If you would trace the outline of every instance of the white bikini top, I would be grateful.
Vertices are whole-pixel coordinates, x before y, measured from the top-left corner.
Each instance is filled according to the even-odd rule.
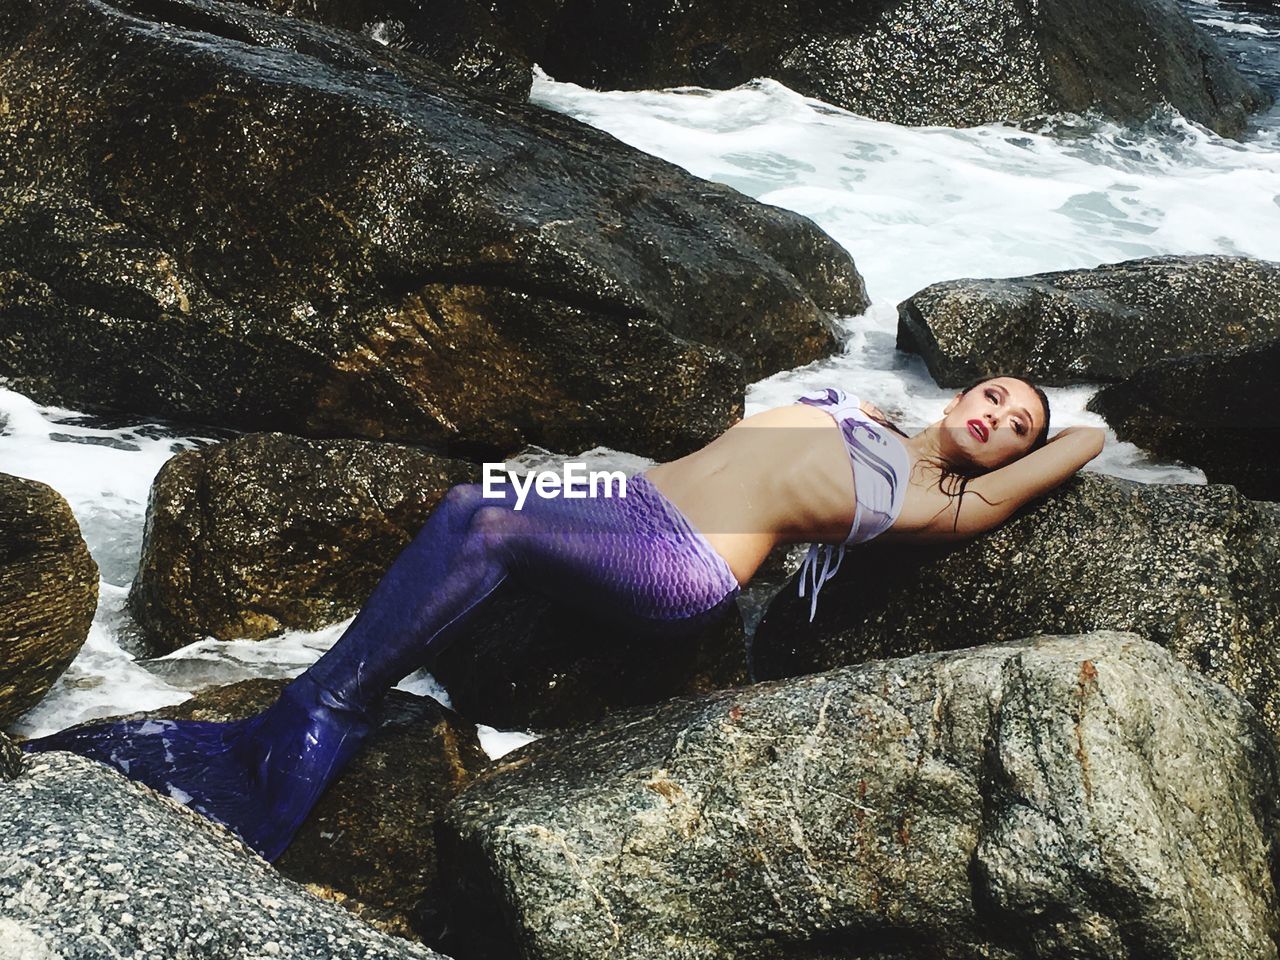
[[[860,410],[858,398],[833,387],[800,396],[796,402],[821,408],[831,415],[839,427],[850,461],[855,487],[855,513],[849,534],[841,544],[812,543],[802,566],[799,581],[799,596],[803,597],[808,585],[811,600],[810,623],[814,619],[820,589],[838,570],[847,545],[869,541],[893,525],[900,513],[905,497],[910,461],[908,450],[896,434]],[[824,554],[820,573],[818,569],[818,554]]]

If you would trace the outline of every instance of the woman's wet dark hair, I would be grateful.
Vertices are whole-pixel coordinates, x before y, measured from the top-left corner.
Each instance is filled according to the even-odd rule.
[[[973,478],[989,471],[985,469],[966,469],[941,461],[933,461],[940,471],[938,483],[941,491],[946,495],[957,500],[953,531],[958,523],[960,506],[969,481]],[[1050,404],[1047,396],[1039,386],[1024,377],[1013,374],[994,373],[975,380],[960,391],[963,395],[989,381],[1000,378],[1019,380],[1032,388],[1042,405],[1044,412],[1044,422],[1026,453],[1032,452],[1044,446],[1047,441],[1050,419]],[[893,423],[875,418],[881,423],[903,436],[909,436]]]

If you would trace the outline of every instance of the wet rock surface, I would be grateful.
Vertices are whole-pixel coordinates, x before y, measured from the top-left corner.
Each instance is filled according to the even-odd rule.
[[[478,742],[474,725],[429,698],[391,690],[382,708],[377,729],[342,774],[329,786],[289,847],[273,865],[284,874],[385,930],[416,939],[434,940],[444,934],[439,912],[443,879],[438,875],[433,824],[453,796],[491,763]],[[250,716],[270,706],[284,686],[284,681],[252,680],[202,692],[182,704],[152,712],[157,717],[221,722]]]
[[[174,802],[124,778],[102,764],[65,753],[45,753],[31,758],[23,775],[0,786],[0,909],[6,946],[25,960],[91,960],[105,956],[155,955],[193,960],[246,960],[272,956],[313,960],[318,957],[358,957],[364,960],[443,960],[439,953],[378,931],[339,907],[312,896],[247,849],[228,832]]]
[[[511,24],[485,5],[459,0],[435,0],[429,5],[409,0],[251,0],[250,6],[359,33],[397,49],[421,55],[465,83],[491,88],[513,98],[524,99],[529,91],[534,66],[522,41],[515,33]]]
[[[1280,336],[1280,263],[1240,257],[1210,256],[1159,256],[1076,270],[994,280],[964,279],[933,284],[899,304],[898,347],[922,354],[932,376],[942,385],[961,386],[985,376],[1011,371],[1050,385],[1120,380],[1159,359],[1259,346]]]
[[[0,177],[0,336],[12,347],[0,354],[0,374],[26,395],[88,411],[118,410],[319,437],[354,436],[429,444],[477,460],[530,443],[569,450],[604,444],[655,457],[683,454],[715,436],[740,414],[745,383],[830,353],[836,342],[833,314],[858,313],[867,305],[862,281],[847,254],[809,221],[690,175],[569,118],[459,84],[421,58],[342,31],[235,5],[196,0],[78,0],[50,7],[19,0],[0,13],[0,142],[10,160]]]
[[[799,92],[876,119],[905,124],[969,125],[1091,109],[1124,120],[1141,119],[1164,103],[1226,136],[1241,136],[1249,113],[1267,105],[1266,95],[1240,75],[1218,46],[1173,0],[1050,0],[1032,5],[993,0],[966,3],[929,0],[875,0],[838,6],[814,0],[779,5],[756,0],[537,0],[533,3],[498,0],[462,17],[446,2],[437,18],[425,18],[397,0],[380,0],[337,15],[323,3],[306,5],[345,25],[377,15],[394,25],[396,37],[465,78],[516,66],[536,62],[557,79],[603,89],[698,85],[725,89],[758,77],[773,77]]]
[[[833,37],[829,20],[785,54],[779,79],[795,81],[830,102],[892,122],[968,125],[1064,112],[1096,111],[1121,120],[1139,120],[1165,104],[1225,136],[1243,136],[1249,114],[1271,103],[1266,94],[1240,74],[1213,39],[1193,23],[1174,0],[1050,0],[1028,5],[992,0],[976,3],[880,0],[846,15],[846,28]]]
[[[98,569],[81,536],[78,524],[63,496],[44,484],[0,473],[0,726],[11,722],[40,701],[78,653],[88,635],[98,597]]]
[[[1181,665],[1162,648],[1128,634],[1102,632],[1082,636],[1048,637],[873,663],[615,714],[597,726],[532,743],[484,775],[454,801],[441,832],[442,854],[458,878],[477,957],[595,958],[933,957],[1020,960],[1049,956],[1211,958],[1276,957],[1277,755],[1272,737],[1245,702]]]
[[[476,466],[408,446],[349,440],[309,440],[278,434],[257,434],[178,455],[161,468],[151,491],[141,565],[130,595],[130,608],[153,648],[168,652],[205,637],[261,639],[287,629],[315,629],[352,616],[451,485],[480,479]]]
[[[754,671],[759,678],[795,675],[863,661],[1047,633],[1073,633],[1104,629],[1132,631],[1169,649],[1179,660],[1249,699],[1271,729],[1280,735],[1280,658],[1276,652],[1280,597],[1274,572],[1280,565],[1280,504],[1251,501],[1229,486],[1142,484],[1084,472],[991,533],[957,547],[930,549],[880,544],[847,552],[837,576],[823,586],[814,622],[809,623],[809,598],[799,599],[794,577],[775,598],[755,634],[752,650]]]
[[[0,732],[0,780],[12,780],[21,774],[25,768],[25,760],[24,755],[17,745],[4,734]]]
[[[1209,483],[1230,483],[1251,499],[1280,500],[1280,433],[1274,412],[1280,407],[1280,339],[1258,348],[1157,361],[1122,382],[1105,387],[1089,401],[1088,409],[1103,416],[1121,440],[1130,441],[1161,458],[1184,461],[1203,470]]]

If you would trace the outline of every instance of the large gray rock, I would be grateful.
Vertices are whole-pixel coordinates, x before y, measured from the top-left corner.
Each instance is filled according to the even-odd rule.
[[[56,491],[44,484],[0,473],[0,725],[8,724],[39,702],[75,658],[87,636],[96,608],[99,581],[98,569],[81,536],[79,526],[68,504]]]
[[[1244,136],[1249,114],[1270,105],[1271,98],[1239,72],[1215,41],[1190,19],[1176,0],[1043,0],[1028,4],[1007,0],[971,2],[924,0],[873,0],[830,20],[825,5],[812,3],[824,22],[784,54],[777,77],[801,90],[880,119],[921,124],[969,125],[1067,112],[1095,111],[1120,120],[1138,121],[1169,104],[1185,116],[1231,138]]]
[[[868,116],[897,123],[969,125],[1068,111],[1096,110],[1123,119],[1142,117],[1163,102],[1231,137],[1244,132],[1247,114],[1269,100],[1239,74],[1214,41],[1188,19],[1174,0],[1046,0],[1032,5],[1002,0],[971,2],[924,0],[875,0],[836,5],[814,0],[782,6],[755,0],[690,3],[660,0],[637,4],[597,0],[585,4],[563,3],[563,14],[537,61],[554,76],[598,86],[665,86],[691,82],[726,87],[759,76],[772,76],[800,92]]]
[[[46,753],[29,758],[24,774],[0,785],[0,875],[1,957],[27,960],[98,960],[105,957],[157,956],[182,960],[260,960],[264,958],[391,960],[441,960],[442,954],[381,932],[336,906],[315,897],[281,875],[219,826],[96,762],[66,753]]]
[[[277,434],[257,434],[176,455],[160,471],[151,489],[140,568],[130,593],[129,606],[151,647],[168,652],[205,637],[261,639],[287,629],[316,629],[354,615],[397,554],[407,545],[451,485],[479,479],[476,466],[407,446],[355,440],[309,440]]]
[[[355,436],[437,445],[478,460],[531,443],[566,450],[605,444],[660,458],[685,453],[717,435],[740,414],[745,383],[827,354],[837,343],[832,314],[861,312],[868,301],[849,255],[808,220],[690,175],[572,119],[459,85],[425,60],[344,31],[212,0],[79,0],[53,5],[14,0],[0,8],[0,145],[0,340],[0,374],[28,395],[85,410],[123,410],[318,437]]]
[[[456,869],[470,931],[486,938],[467,955],[566,960],[692,957],[720,960],[755,958],[1025,960],[1059,957],[1190,960],[1276,958],[1280,924],[1276,897],[1280,780],[1275,742],[1246,703],[1133,635],[1105,632],[1078,637],[1049,637],[865,665],[617,714],[595,727],[536,742],[483,776],[455,800],[442,827],[442,853]]]
[[[985,376],[1011,371],[1048,385],[1118,380],[1159,359],[1263,344],[1280,336],[1280,264],[1242,257],[1212,256],[1159,256],[1079,270],[1054,272],[1010,279],[946,281],[928,286],[899,305],[898,348],[920,353],[938,383],[958,387]]]
[[[756,632],[752,649],[757,677],[776,677],[811,672],[879,657],[896,656],[1045,633],[1073,633],[1104,629],[1132,631],[1167,648],[1180,660],[1249,699],[1271,729],[1280,735],[1280,532],[1280,504],[1250,501],[1228,486],[1147,485],[1086,472],[991,533],[951,549],[873,544],[846,553],[839,573],[822,588],[816,618],[809,624],[809,600],[798,598],[795,578],[777,595]]]
[[[1121,440],[1131,441],[1165,459],[1181,460],[1202,468],[1209,482],[1235,485],[1244,495],[1255,499],[1280,500],[1280,431],[1275,412],[1280,409],[1280,338],[1262,346],[1223,353],[1159,360],[1122,382],[1107,386],[1089,401],[1088,409],[1104,416]]]

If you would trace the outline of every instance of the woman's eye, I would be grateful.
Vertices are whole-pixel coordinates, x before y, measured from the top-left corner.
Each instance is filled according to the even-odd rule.
[[[998,402],[995,392],[992,390],[988,390],[984,392],[988,399],[992,400],[993,403]]]

